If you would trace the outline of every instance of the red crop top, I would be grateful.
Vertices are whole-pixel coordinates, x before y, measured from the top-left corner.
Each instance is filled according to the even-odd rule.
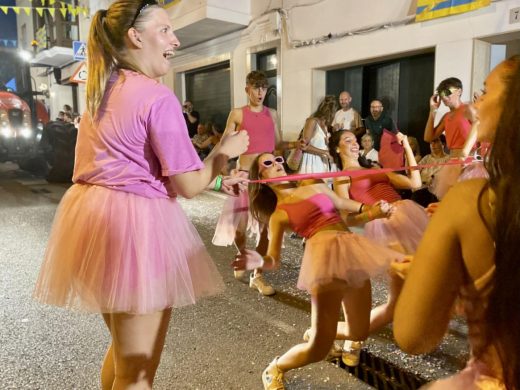
[[[459,149],[463,148],[466,140],[471,130],[471,124],[467,118],[465,117],[465,113],[467,105],[466,104],[462,104],[452,113],[447,114],[444,119],[444,129],[446,137],[446,144],[449,149]]]
[[[390,203],[401,200],[400,196],[391,185],[388,177],[384,172],[379,174],[373,174],[365,176],[355,177],[351,178],[351,182],[349,190],[349,195],[351,199],[370,205],[374,204],[380,200],[384,200]]]
[[[267,153],[272,153],[275,148],[275,131],[274,122],[268,108],[264,107],[260,113],[252,112],[248,106],[242,108],[242,122],[239,130],[246,130],[249,136],[249,146],[247,150],[244,154]]]
[[[318,193],[308,198],[294,203],[287,203],[276,206],[287,213],[289,220],[292,229],[302,237],[309,238],[313,235],[320,229],[326,226],[342,222],[342,220],[331,199],[326,194]]]

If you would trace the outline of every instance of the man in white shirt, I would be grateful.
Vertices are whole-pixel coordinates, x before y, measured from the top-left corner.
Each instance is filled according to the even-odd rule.
[[[349,92],[344,91],[339,94],[339,101],[341,109],[336,112],[332,125],[335,131],[344,129],[353,131],[357,136],[362,134],[360,133],[365,131],[364,130],[362,123],[360,114],[356,110],[350,106],[351,104],[352,98]]]

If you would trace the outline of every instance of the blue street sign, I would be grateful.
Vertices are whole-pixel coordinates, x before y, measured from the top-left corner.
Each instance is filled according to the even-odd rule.
[[[73,41],[73,50],[74,60],[78,61],[82,61],[87,59],[87,46],[86,42],[82,41]]]

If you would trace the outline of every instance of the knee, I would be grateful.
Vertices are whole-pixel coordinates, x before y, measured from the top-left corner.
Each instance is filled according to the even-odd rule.
[[[117,382],[136,385],[140,389],[147,389],[152,387],[154,377],[159,363],[154,361],[146,357],[133,356],[118,359],[116,362],[115,373],[115,379]]]

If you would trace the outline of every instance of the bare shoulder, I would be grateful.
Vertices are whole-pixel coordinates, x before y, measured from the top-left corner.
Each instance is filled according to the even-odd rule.
[[[272,117],[277,117],[278,115],[276,110],[272,108],[268,107],[267,107],[269,112]]]
[[[444,215],[452,217],[450,219],[463,227],[467,225],[472,219],[478,217],[479,204],[478,204],[480,195],[482,191],[487,185],[487,179],[473,179],[458,183],[451,188],[441,202],[439,208],[439,212],[442,209]]]

